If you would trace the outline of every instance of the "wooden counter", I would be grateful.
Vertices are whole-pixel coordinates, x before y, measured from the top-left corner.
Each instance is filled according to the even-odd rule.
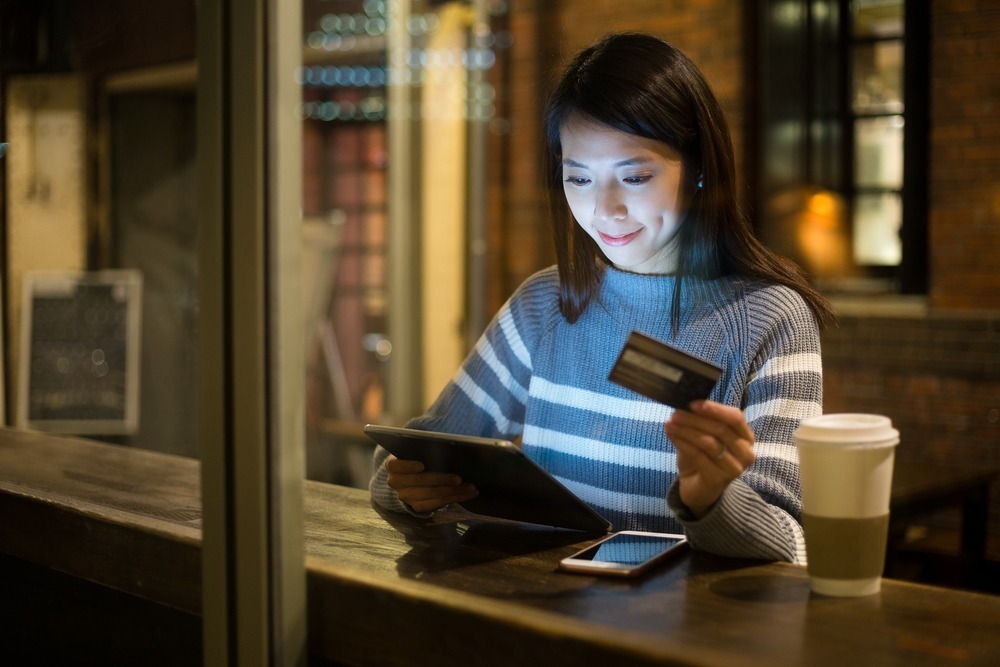
[[[306,546],[308,563],[310,647],[316,664],[477,665],[686,664],[723,665],[1000,664],[1000,597],[885,580],[880,595],[855,599],[824,598],[810,593],[804,568],[785,564],[746,562],[692,553],[636,581],[617,581],[557,572],[556,561],[588,541],[576,533],[449,515],[429,524],[406,516],[384,515],[372,508],[366,491],[311,482],[306,485]],[[178,613],[177,633],[198,616],[200,523],[197,461],[97,443],[0,430],[0,549],[15,561],[62,572]],[[170,637],[166,636],[151,652],[169,655]],[[127,620],[118,612],[119,632],[128,632]]]

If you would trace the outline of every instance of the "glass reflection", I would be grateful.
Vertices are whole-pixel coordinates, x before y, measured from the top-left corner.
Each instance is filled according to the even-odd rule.
[[[856,46],[853,51],[853,79],[854,85],[853,106],[855,113],[899,113],[903,111],[903,91],[902,78],[904,49],[901,41],[878,42]]]
[[[901,0],[855,0],[850,3],[853,14],[853,29],[856,37],[897,37],[902,35],[904,30],[904,8],[905,2]]]
[[[855,170],[854,181],[856,186],[863,187],[871,186],[894,189],[901,189],[903,180],[903,140],[904,120],[902,116],[890,116],[886,117],[862,118],[855,121]]]
[[[388,3],[370,0],[363,2],[306,2],[304,6],[304,64],[297,77],[302,87],[303,148],[303,288],[306,310],[307,473],[312,478],[358,486],[367,475],[369,452],[360,428],[364,423],[381,421],[385,410],[385,394],[391,349],[386,335],[388,206],[387,195],[387,88],[389,81],[387,54]]]
[[[12,362],[8,384],[8,421],[51,431],[188,456],[199,456],[196,385],[197,293],[195,194],[195,2],[156,3],[119,1],[95,3],[4,2],[0,81],[6,118],[4,141],[10,148],[4,162],[9,196],[5,202],[8,265],[5,277],[8,331],[17,332],[7,344]],[[22,288],[44,273],[71,275],[77,286],[57,315],[60,326],[20,331],[41,294],[22,299]],[[66,347],[92,330],[95,322],[113,321],[121,309],[134,310],[138,324],[123,340],[101,339],[105,333]],[[56,396],[74,395],[73,418],[33,422],[28,405],[50,404]],[[137,406],[135,420],[93,420],[95,406],[119,404],[122,399]],[[101,302],[90,297],[94,286],[127,279],[129,298]],[[50,374],[45,367],[46,351],[61,346],[79,353],[57,355]],[[124,345],[126,354],[105,354],[101,363],[94,362],[95,354]],[[93,381],[81,385],[75,369],[92,369]],[[157,40],[136,39],[152,26],[157,26]],[[18,90],[35,91],[21,101]],[[18,186],[23,173],[28,190]]]
[[[882,266],[897,266],[902,258],[902,248],[899,233],[902,217],[902,206],[901,197],[893,192],[880,194],[864,194],[856,197],[854,208],[854,258],[859,265]]]
[[[484,149],[477,135],[496,114],[496,91],[487,74],[496,64],[497,39],[483,15],[487,3],[360,0],[303,0],[303,66],[295,75],[302,88],[304,253],[303,292],[306,300],[307,476],[318,480],[361,486],[368,482],[372,444],[361,430],[365,423],[399,420],[422,409],[425,396],[435,395],[464,357],[468,343],[463,327],[469,325],[468,305],[484,287],[470,280],[475,260],[468,257],[469,239],[478,236],[476,210],[482,208],[482,171],[471,167]],[[389,273],[402,274],[403,292]]]

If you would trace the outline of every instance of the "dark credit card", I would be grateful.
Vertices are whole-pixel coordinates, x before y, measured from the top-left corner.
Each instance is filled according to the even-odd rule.
[[[609,376],[609,380],[650,398],[676,408],[687,409],[692,401],[707,398],[715,384],[722,375],[722,369],[716,365],[633,330],[629,336]]]

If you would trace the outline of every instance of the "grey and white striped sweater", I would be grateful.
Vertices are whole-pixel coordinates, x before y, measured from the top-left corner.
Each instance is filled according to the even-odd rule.
[[[818,329],[811,311],[799,294],[785,287],[728,277],[710,281],[685,280],[679,332],[674,336],[669,322],[675,278],[607,269],[598,294],[575,324],[568,324],[558,311],[559,283],[555,266],[531,276],[501,309],[472,352],[429,410],[407,425],[422,429],[521,440],[525,452],[621,530],[686,532],[693,547],[722,555],[804,562],[798,459],[791,434],[802,419],[822,413],[822,375]],[[718,364],[724,371],[710,399],[742,408],[755,435],[756,462],[735,481],[708,514],[695,521],[678,499],[675,451],[662,429],[673,410],[608,381],[608,373],[630,331],[639,330]],[[371,490],[374,501],[388,509],[406,510],[385,482],[385,451],[377,448]]]

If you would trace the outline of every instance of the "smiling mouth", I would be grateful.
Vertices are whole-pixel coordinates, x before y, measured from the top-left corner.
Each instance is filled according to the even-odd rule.
[[[635,237],[641,233],[642,229],[641,228],[633,232],[626,234],[614,236],[599,231],[598,233],[603,243],[609,246],[624,246],[631,242]]]

